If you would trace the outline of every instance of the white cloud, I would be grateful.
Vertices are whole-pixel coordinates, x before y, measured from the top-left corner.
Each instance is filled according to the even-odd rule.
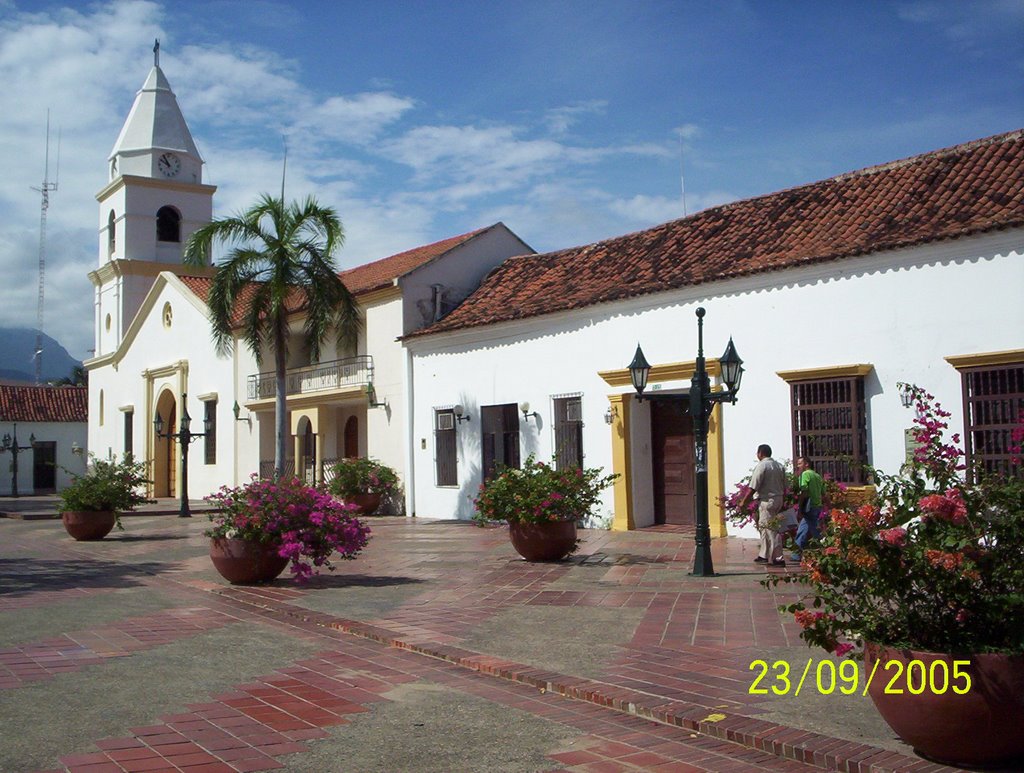
[[[316,106],[296,124],[296,129],[309,129],[324,137],[364,144],[374,140],[384,128],[397,121],[415,105],[414,100],[387,93],[363,93],[351,97],[333,96]]]
[[[347,267],[502,220],[536,246],[548,249],[608,236],[660,220],[668,205],[654,196],[612,197],[615,165],[623,161],[657,163],[676,155],[673,141],[651,142],[642,137],[586,144],[572,134],[602,120],[611,107],[605,99],[583,100],[544,111],[518,112],[513,125],[501,113],[469,119],[437,116],[451,108],[398,92],[384,79],[365,78],[373,86],[349,93],[310,88],[297,62],[265,49],[207,37],[188,37],[166,6],[145,0],[115,0],[102,4],[25,14],[7,3],[0,24],[0,106],[0,147],[9,148],[0,182],[0,269],[11,287],[0,310],[0,325],[32,325],[36,317],[39,194],[30,188],[42,182],[46,110],[52,108],[54,163],[57,126],[63,130],[59,190],[50,198],[45,330],[80,358],[92,347],[93,296],[87,273],[97,266],[98,218],[95,195],[106,183],[106,158],[152,61],[152,39],[161,38],[160,61],[207,164],[203,180],[218,186],[214,214],[225,215],[248,207],[259,192],[278,193],[281,184],[282,136],[288,143],[287,196],[313,195],[339,212],[348,236],[338,263]],[[290,6],[261,1],[246,12],[268,18],[289,12]]]
[[[548,110],[545,116],[545,121],[550,131],[556,134],[564,134],[575,124],[590,115],[600,115],[606,112],[608,104],[607,100],[591,100]]]

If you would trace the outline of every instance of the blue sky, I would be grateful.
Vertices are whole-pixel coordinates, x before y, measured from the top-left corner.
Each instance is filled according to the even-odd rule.
[[[688,213],[1024,126],[1024,0],[841,2],[350,2],[283,0],[65,3],[0,1],[0,145],[5,151],[5,174],[0,177],[0,268],[11,281],[0,311],[0,325],[35,324],[40,196],[29,188],[42,181],[46,108],[62,134],[60,184],[49,209],[46,329],[79,357],[87,356],[92,337],[92,294],[86,273],[96,265],[98,217],[94,195],[106,182],[106,157],[151,64],[153,38],[161,38],[161,62],[207,163],[205,180],[218,186],[215,214],[229,214],[280,185],[282,136],[289,145],[288,197],[313,193],[338,211],[348,235],[338,261],[344,268],[502,220],[538,251],[553,250],[638,230],[682,215],[679,151],[682,151]]]

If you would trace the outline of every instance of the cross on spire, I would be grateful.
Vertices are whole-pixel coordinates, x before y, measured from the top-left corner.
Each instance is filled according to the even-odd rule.
[[[159,68],[159,53],[160,43],[159,39],[155,39],[155,43],[153,48],[154,58],[154,66]]]

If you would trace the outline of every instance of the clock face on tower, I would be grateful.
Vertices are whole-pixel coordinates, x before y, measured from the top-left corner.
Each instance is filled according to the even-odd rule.
[[[160,172],[166,177],[173,177],[177,175],[181,168],[181,161],[175,154],[167,152],[161,155],[157,162],[157,166]]]

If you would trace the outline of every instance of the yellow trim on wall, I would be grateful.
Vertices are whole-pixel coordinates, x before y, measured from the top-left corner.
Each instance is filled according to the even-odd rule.
[[[837,378],[864,377],[873,370],[873,364],[852,364],[844,365],[783,371],[777,371],[778,376],[787,382],[810,380],[821,380]]]
[[[724,449],[722,441],[723,434],[721,424],[724,413],[720,403],[715,405],[709,418],[708,430],[708,464],[709,524],[711,537],[722,537],[727,536],[725,513],[724,509],[718,504],[724,493]]]
[[[652,366],[648,380],[648,384],[671,381],[691,380],[696,367],[695,361],[686,361],[684,362],[667,363]],[[601,371],[597,373],[608,385],[613,387],[632,386],[630,372],[628,368]],[[715,359],[706,362],[706,370],[710,377],[720,377],[721,371],[719,360]]]
[[[1024,350],[1020,349],[966,355],[948,356],[943,358],[957,370],[962,370],[970,368],[1024,363]]]
[[[612,443],[612,471],[620,476],[613,483],[614,502],[613,531],[623,531],[635,529],[632,505],[631,485],[632,481],[631,458],[631,445],[628,434],[630,425],[629,416],[632,400],[629,395],[615,394],[608,396],[614,421],[610,427]]]

